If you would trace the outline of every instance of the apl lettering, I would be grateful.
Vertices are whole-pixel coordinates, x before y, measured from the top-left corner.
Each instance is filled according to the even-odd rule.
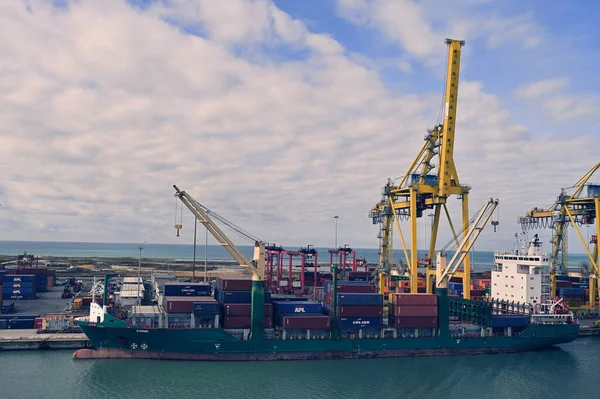
[[[304,308],[302,307],[296,307],[294,312],[297,313],[306,313]]]

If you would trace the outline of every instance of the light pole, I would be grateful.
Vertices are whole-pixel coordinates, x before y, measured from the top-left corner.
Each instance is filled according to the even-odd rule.
[[[335,247],[333,248],[337,249],[338,248],[337,241],[337,236],[338,222],[339,216],[337,215],[334,216],[335,222]]]
[[[140,294],[141,276],[141,261],[142,251],[144,248],[144,246],[140,244],[139,246],[138,244],[139,253],[138,272],[138,279],[137,284],[138,288],[137,293],[137,305],[140,306],[141,304]]]
[[[206,283],[207,279],[207,255],[208,237],[208,229],[206,229],[205,234],[205,244],[204,263],[204,280]]]

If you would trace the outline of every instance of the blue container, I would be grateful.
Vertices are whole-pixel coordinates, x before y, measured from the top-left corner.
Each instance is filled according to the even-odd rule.
[[[14,302],[6,302],[2,304],[1,313],[10,313],[14,312]]]
[[[462,291],[463,289],[463,285],[462,283],[454,282],[448,282],[447,287],[448,289],[453,290],[458,290]]]
[[[164,288],[164,296],[211,296],[211,285],[203,283],[198,284],[178,283],[165,283]]]
[[[208,302],[200,302],[196,303],[193,303],[193,313],[196,314],[215,314],[219,313],[219,303],[215,302],[212,303]]]
[[[383,328],[383,318],[379,317],[344,317],[339,319],[339,326],[341,331],[347,333],[352,333],[357,331],[361,329],[378,329]]]
[[[3,290],[17,289],[26,288],[33,289],[36,287],[33,282],[18,282],[12,281],[14,282],[3,282],[2,285]]]
[[[32,318],[28,319],[10,319],[8,322],[8,328],[11,329],[30,329],[34,328],[34,320],[35,319]]]
[[[215,298],[221,303],[251,303],[252,293],[251,291],[222,291],[219,289],[215,289]],[[264,292],[264,303],[271,303],[271,297],[269,292]]]
[[[274,312],[278,315],[305,314],[322,314],[322,307],[319,302],[305,301],[285,301],[281,302],[275,301],[277,302],[273,302]]]
[[[12,281],[19,282],[35,282],[35,275],[11,275],[7,274],[3,276],[3,283],[6,282],[14,282]]]
[[[527,327],[529,324],[529,320],[528,316],[510,315],[497,315],[492,317],[492,327]]]
[[[29,294],[15,293],[8,294],[3,292],[2,295],[2,299],[5,300],[29,300],[36,299],[36,295],[34,292]]]
[[[363,293],[344,293],[342,294],[338,294],[338,305],[361,305],[370,306],[368,305],[377,306],[383,306],[383,297],[381,294]]]
[[[280,297],[277,295],[272,295],[271,297],[271,301],[273,302],[277,301],[278,302],[295,301],[294,302],[308,301],[308,298],[304,297]],[[324,291],[320,290],[320,294]]]
[[[8,320],[4,319],[0,319],[0,330],[5,329],[9,328],[8,327]]]
[[[559,296],[563,297],[567,297],[584,296],[585,294],[585,289],[583,288],[560,288],[559,291]]]
[[[557,275],[556,278],[557,281],[570,281],[569,276],[567,275]]]
[[[3,287],[2,293],[5,294],[30,294],[35,293],[35,289],[32,287],[21,287],[23,288],[18,287],[14,287],[6,288],[8,287]]]

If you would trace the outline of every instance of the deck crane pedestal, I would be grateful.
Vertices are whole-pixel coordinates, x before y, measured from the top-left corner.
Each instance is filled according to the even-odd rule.
[[[586,273],[589,273],[589,300],[588,305],[581,307],[594,312],[598,309],[596,301],[596,294],[600,294],[597,280],[600,276],[600,259],[598,255],[598,248],[597,239],[592,238],[590,243],[586,242],[578,226],[595,224],[596,230],[595,237],[600,236],[600,185],[587,183],[600,167],[600,161],[593,167],[571,187],[562,189],[555,202],[549,208],[534,208],[527,212],[525,216],[518,217],[518,223],[520,223],[523,230],[549,227],[553,228],[552,247],[549,269],[551,280],[551,296],[556,296],[556,276],[568,273],[567,263],[568,247],[568,238],[567,234],[569,225],[573,226],[588,256],[590,266]],[[589,244],[593,245],[593,251],[589,251]]]
[[[410,283],[411,293],[418,293],[418,267],[426,268],[426,285],[428,294],[433,292],[433,278],[436,274],[432,259],[433,259],[442,210],[446,216],[455,241],[458,243],[457,235],[446,205],[449,197],[454,195],[461,200],[463,229],[467,228],[469,219],[468,198],[470,187],[460,183],[453,156],[458,97],[458,90],[461,48],[466,42],[458,40],[446,39],[448,50],[446,83],[443,104],[443,120],[426,132],[424,145],[418,155],[402,178],[399,184],[395,184],[390,178],[383,189],[381,201],[374,206],[369,214],[374,224],[380,224],[379,238],[380,242],[379,289],[381,294],[387,294],[391,277],[397,271],[393,270],[392,235],[393,223],[397,227],[406,260]],[[418,258],[417,233],[417,220],[423,216],[425,211],[430,209],[434,211],[427,259],[420,262]],[[456,277],[463,277],[463,287],[470,287],[470,257],[467,253],[463,258],[464,272],[456,272]],[[410,225],[410,248],[407,247],[399,220],[408,220]],[[464,290],[464,299],[470,299],[470,291],[468,288]],[[436,173],[430,173],[436,168],[433,161],[436,156],[439,163]]]
[[[261,240],[253,236],[231,222],[220,216],[198,202],[188,194],[174,185],[176,192],[175,196],[178,197],[197,219],[229,253],[239,264],[251,274],[252,280],[251,330],[250,340],[264,341],[264,288],[265,266],[265,243]],[[251,261],[242,253],[224,233],[211,218],[209,214],[229,228],[247,239],[254,241],[254,255]]]

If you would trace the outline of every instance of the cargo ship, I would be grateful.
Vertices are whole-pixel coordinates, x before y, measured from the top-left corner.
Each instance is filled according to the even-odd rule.
[[[89,316],[76,321],[92,343],[93,349],[80,349],[72,355],[77,359],[102,358],[128,358],[217,361],[244,360],[343,359],[515,352],[541,349],[573,341],[579,335],[579,325],[571,312],[559,301],[549,300],[532,307],[497,300],[470,300],[449,296],[447,284],[457,268],[456,255],[447,265],[444,253],[437,253],[436,294],[395,292],[386,297],[378,292],[376,281],[342,281],[337,265],[332,265],[332,280],[321,287],[313,286],[312,298],[293,298],[273,295],[264,289],[265,263],[265,243],[256,240],[253,261],[248,260],[211,219],[218,216],[176,188],[180,198],[217,239],[251,275],[253,279],[236,279],[218,278],[214,287],[203,283],[164,283],[163,297],[154,307],[137,306],[124,318],[109,313],[108,299],[109,275],[105,276],[102,304],[91,303]],[[486,221],[484,215],[492,213],[497,200],[488,202],[492,207],[484,207],[470,230],[478,235]],[[473,243],[477,235],[465,237],[464,243]]]
[[[251,310],[259,300],[250,304],[235,304],[219,301],[209,297],[196,297],[189,300],[194,303],[193,313],[186,315],[197,320],[189,325],[172,325],[181,314],[163,313],[167,322],[162,323],[158,315],[156,324],[136,323],[134,318],[123,320],[106,313],[106,307],[92,302],[89,317],[76,320],[90,341],[94,349],[81,349],[74,354],[74,358],[128,358],[206,360],[275,360],[298,359],[340,359],[437,355],[497,353],[535,350],[573,341],[578,335],[579,326],[570,314],[553,304],[538,307],[535,313],[492,315],[491,303],[453,298],[440,291],[436,294],[392,294],[392,314],[384,321],[382,295],[365,293],[337,293],[334,284],[332,297],[337,297],[337,313],[316,301],[274,301],[265,305],[257,320]],[[254,291],[221,291],[216,289],[217,295],[242,296],[256,294],[255,284]],[[227,316],[240,310],[243,305],[252,316]],[[349,286],[340,281],[339,288],[347,292]],[[217,288],[233,281],[220,279]],[[222,325],[217,327],[220,316]],[[357,288],[368,284],[356,284]],[[253,283],[249,279],[244,284]]]

